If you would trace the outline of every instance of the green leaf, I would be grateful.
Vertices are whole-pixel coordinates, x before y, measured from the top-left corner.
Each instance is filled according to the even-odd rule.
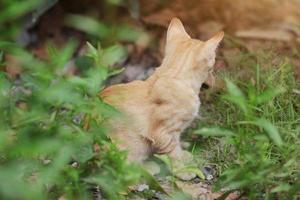
[[[123,47],[119,45],[115,45],[108,48],[104,49],[101,62],[104,66],[110,66],[118,62],[126,57],[127,53],[124,47]]]
[[[87,87],[88,85],[88,83],[86,79],[81,78],[77,76],[72,76],[68,78],[68,82],[71,84],[78,86],[80,86]]]
[[[0,23],[3,23],[9,20],[12,20],[17,18],[25,14],[41,5],[42,2],[43,4],[43,1],[35,0],[25,0],[21,1],[18,1],[18,3],[11,2],[13,3],[8,4],[6,8],[4,4],[4,8],[6,9],[3,9],[1,10],[0,15]]]
[[[100,91],[100,87],[103,82],[107,77],[107,70],[103,69],[104,68],[98,69],[94,69],[92,68],[87,72],[88,76],[86,79],[88,86],[87,84],[88,91],[91,95],[95,95]]]
[[[204,180],[205,180],[205,176],[201,170],[197,167],[190,166],[186,166],[186,167],[179,169],[175,170],[174,172],[175,174],[180,173],[194,173],[200,178]]]
[[[273,99],[273,98],[277,96],[285,91],[284,88],[271,88],[256,96],[255,97],[254,104],[259,105],[257,104],[262,104],[268,102]]]
[[[211,127],[209,128],[202,128],[198,130],[195,131],[194,134],[199,134],[205,136],[231,136],[235,135],[232,131],[225,129],[223,129],[219,127]]]
[[[141,173],[144,179],[146,180],[147,184],[149,184],[150,188],[154,188],[153,189],[161,192],[165,194],[168,194],[161,186],[159,182],[150,174],[145,170],[142,167],[141,169]]]
[[[41,97],[47,97],[46,101],[47,100],[50,103],[56,105],[68,103],[75,104],[80,103],[82,99],[80,97],[78,93],[74,92],[70,86],[64,82],[59,82],[61,83],[52,86],[45,90],[40,92]]]
[[[170,170],[172,170],[172,163],[170,158],[168,157],[170,156],[164,155],[155,155],[155,157],[156,157],[165,163]]]
[[[259,119],[257,119],[254,123],[258,126],[264,129],[267,133],[271,140],[278,146],[282,146],[283,144],[282,138],[281,137],[279,133],[277,128],[269,121],[267,119],[261,118]]]
[[[109,36],[110,31],[108,27],[104,24],[100,22],[93,18],[87,16],[79,15],[68,15],[66,18],[65,23],[70,26],[76,29],[80,30],[97,37],[101,38],[105,38]]]
[[[87,56],[89,56],[95,59],[95,57],[98,57],[99,56],[99,52],[101,51],[100,43],[98,46],[98,49],[93,46],[93,45],[88,42],[85,44],[87,44],[88,52]]]
[[[239,87],[234,84],[234,83],[227,79],[225,79],[226,85],[228,91],[228,95],[225,95],[224,98],[230,101],[238,106],[246,113],[247,111],[247,104],[246,99],[244,95],[240,89],[239,88]]]
[[[108,73],[108,77],[117,75],[121,73],[126,69],[124,67],[122,68],[112,70]]]
[[[60,68],[64,67],[67,62],[69,61],[73,54],[77,45],[76,46],[76,42],[72,41],[73,42],[69,42],[61,49],[57,49],[52,43],[48,43],[47,47],[50,58],[52,65],[56,68]]]
[[[133,42],[137,40],[142,34],[142,32],[138,30],[133,27],[131,27],[127,25],[123,25],[118,27],[117,27],[115,31],[116,33],[116,38],[121,41],[128,41]]]
[[[94,157],[94,153],[93,151],[92,144],[86,144],[81,146],[80,146],[74,155],[73,155],[75,160],[81,163],[84,163]]]
[[[291,189],[291,185],[287,184],[282,184],[276,187],[271,190],[272,193],[276,193],[289,191]]]

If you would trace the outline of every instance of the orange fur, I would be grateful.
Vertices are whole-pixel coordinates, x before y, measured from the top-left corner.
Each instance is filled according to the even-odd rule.
[[[106,102],[114,106],[124,114],[122,118],[112,120],[111,124],[113,128],[111,137],[118,145],[122,149],[129,151],[128,160],[142,161],[148,157],[151,153],[164,154],[169,154],[174,163],[180,163],[185,155],[180,146],[180,135],[190,124],[197,115],[199,109],[200,103],[198,95],[201,85],[205,81],[213,67],[215,60],[215,51],[224,34],[222,31],[206,42],[190,38],[179,19],[173,18],[168,28],[165,57],[160,67],[157,68],[154,74],[144,81],[134,81],[130,83],[111,86],[100,93],[100,97]],[[188,177],[183,177],[183,179],[188,179]]]

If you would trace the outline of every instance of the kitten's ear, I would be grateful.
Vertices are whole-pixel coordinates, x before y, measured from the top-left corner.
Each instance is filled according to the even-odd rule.
[[[173,18],[170,23],[168,28],[167,35],[167,42],[175,38],[181,39],[188,38],[186,39],[190,38],[190,37],[185,30],[185,29],[181,21],[177,18]]]
[[[211,38],[207,41],[204,44],[204,48],[205,52],[209,53],[210,54],[215,54],[216,50],[224,36],[224,32],[222,31],[218,33]]]

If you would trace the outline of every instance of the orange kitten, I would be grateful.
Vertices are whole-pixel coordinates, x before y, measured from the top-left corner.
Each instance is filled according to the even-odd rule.
[[[186,162],[192,157],[188,152],[183,151],[180,145],[180,135],[190,124],[197,115],[199,110],[200,102],[198,94],[201,86],[213,69],[216,53],[216,49],[225,34],[221,32],[205,42],[195,39],[190,38],[179,19],[173,18],[168,29],[165,53],[165,57],[160,67],[157,68],[153,75],[144,81],[134,81],[130,83],[114,85],[107,88],[101,92],[100,97],[107,103],[112,105],[124,114],[122,118],[114,119],[111,123],[113,129],[111,135],[112,140],[117,143],[120,149],[129,150],[128,159],[140,162],[144,160],[151,154],[168,154],[176,167],[183,167]],[[186,180],[194,177],[194,174],[178,174],[179,177]]]

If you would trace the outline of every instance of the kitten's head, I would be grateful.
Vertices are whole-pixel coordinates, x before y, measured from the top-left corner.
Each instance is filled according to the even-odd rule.
[[[203,76],[207,78],[208,74],[212,71],[215,61],[216,54],[216,50],[224,35],[224,32],[220,32],[205,42],[197,39],[193,39],[189,36],[185,30],[184,26],[178,18],[173,18],[168,28],[167,34],[165,56],[165,61],[170,62],[175,62],[180,64],[179,68],[173,72],[177,73],[184,72],[188,71],[197,75]]]

